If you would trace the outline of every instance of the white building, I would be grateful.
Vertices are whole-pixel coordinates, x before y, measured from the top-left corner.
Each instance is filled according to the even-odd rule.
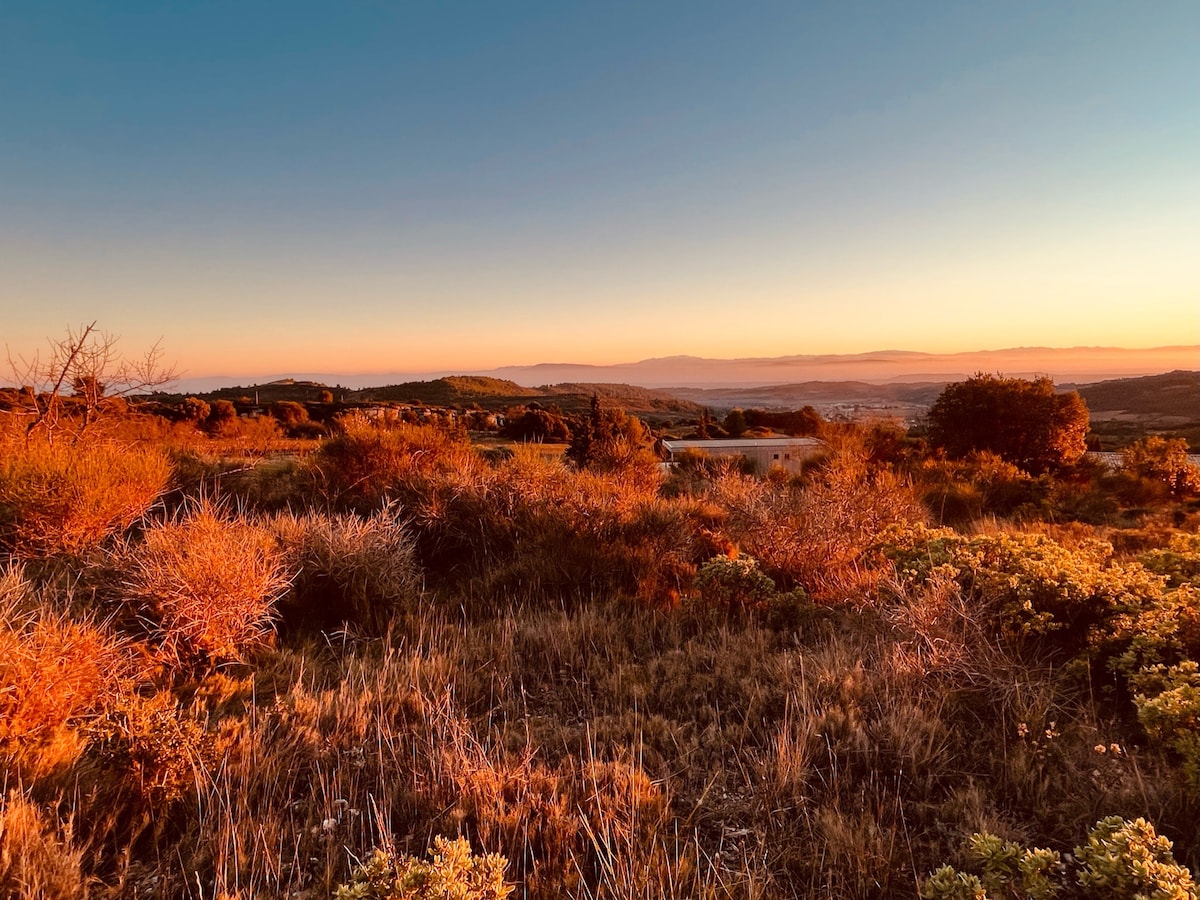
[[[811,437],[789,437],[785,438],[754,438],[699,440],[663,440],[662,444],[668,455],[667,463],[676,461],[677,455],[684,451],[698,451],[715,458],[728,457],[742,457],[751,461],[758,472],[765,473],[774,467],[780,467],[793,474],[799,473],[804,462],[822,452],[827,445],[822,441]]]

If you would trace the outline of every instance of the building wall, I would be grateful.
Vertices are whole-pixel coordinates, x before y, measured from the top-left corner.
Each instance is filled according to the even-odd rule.
[[[716,445],[702,446],[695,442],[685,449],[698,450],[714,458],[742,457],[750,461],[758,473],[764,474],[774,467],[779,467],[792,474],[799,474],[805,461],[824,450],[824,443],[807,440],[797,440],[796,444],[782,445],[758,445],[752,439],[733,447]]]

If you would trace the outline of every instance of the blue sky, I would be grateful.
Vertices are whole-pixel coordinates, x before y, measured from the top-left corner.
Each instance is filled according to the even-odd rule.
[[[1200,3],[1113,3],[1082,3],[255,3],[5,3],[0,6],[0,304],[5,344],[22,351],[70,324],[97,319],[133,349],[158,338],[190,373],[463,369],[544,361],[615,362],[675,353],[734,356],[902,349],[949,351],[1009,346],[1200,344]]]

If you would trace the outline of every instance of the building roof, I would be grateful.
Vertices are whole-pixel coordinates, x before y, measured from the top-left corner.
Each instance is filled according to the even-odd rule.
[[[670,451],[689,449],[706,450],[744,450],[756,448],[789,447],[805,446],[814,447],[823,445],[824,441],[811,437],[792,437],[788,438],[757,438],[701,440],[703,439],[686,440],[664,439],[662,444]]]

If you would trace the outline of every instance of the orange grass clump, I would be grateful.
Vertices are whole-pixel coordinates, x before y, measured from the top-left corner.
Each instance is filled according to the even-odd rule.
[[[182,517],[148,528],[141,543],[126,548],[130,570],[125,585],[131,596],[142,603],[161,628],[164,649],[168,657],[181,662],[240,660],[248,649],[264,640],[275,617],[275,604],[290,582],[270,533],[242,517],[227,517],[205,503]]]
[[[164,455],[155,449],[129,447],[103,442],[72,444],[34,440],[7,442],[0,453],[0,545],[16,556],[25,558],[80,553],[101,543],[108,536],[122,531],[143,515],[168,485],[172,471]]]

